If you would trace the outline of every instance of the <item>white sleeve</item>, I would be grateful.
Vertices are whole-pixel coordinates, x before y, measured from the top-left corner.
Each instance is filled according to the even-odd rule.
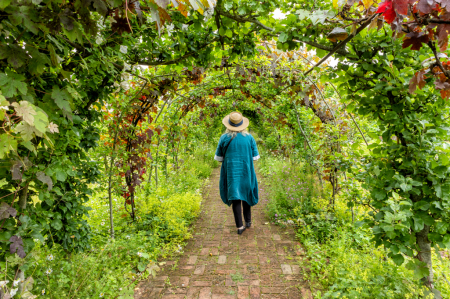
[[[215,155],[214,159],[217,161],[222,162],[223,162],[223,159],[225,158]]]
[[[259,159],[260,159],[260,155],[253,157],[253,161],[255,161]]]

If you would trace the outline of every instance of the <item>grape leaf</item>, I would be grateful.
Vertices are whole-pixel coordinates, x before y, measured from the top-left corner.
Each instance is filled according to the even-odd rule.
[[[9,218],[11,215],[11,217],[15,217],[17,214],[17,213],[16,209],[12,207],[8,204],[6,202],[2,202],[0,205],[0,220]]]
[[[3,94],[6,98],[9,98],[14,96],[17,95],[18,91],[23,95],[27,95],[27,86],[25,82],[21,82],[25,80],[25,77],[16,73],[7,70],[6,73],[0,73],[0,87]]]
[[[396,0],[394,1],[393,2],[393,7],[397,13],[403,15],[407,15],[408,11],[408,6],[409,0]]]
[[[402,254],[394,254],[396,255],[392,255],[391,257],[394,262],[397,266],[399,266],[403,264],[405,260]]]
[[[403,46],[401,47],[406,48],[412,45],[411,50],[420,50],[422,46],[422,44],[427,43],[428,43],[429,39],[428,35],[427,35],[422,32],[411,32],[409,33],[408,33],[403,41]]]
[[[20,133],[21,136],[24,141],[29,141],[35,136],[33,135],[35,132],[34,127],[29,125],[28,123],[21,122],[16,126],[14,131]]]
[[[60,230],[62,227],[63,226],[61,220],[57,219],[55,219],[51,222],[51,226],[57,230]]]
[[[93,5],[96,10],[100,15],[105,16],[108,11],[108,9],[104,1],[102,0],[93,0]]]
[[[428,0],[420,0],[416,6],[417,9],[423,14],[427,14],[431,13],[433,7],[432,6],[429,2]],[[430,2],[433,3],[433,1]]]
[[[22,117],[23,120],[30,125],[34,125],[34,115],[36,115],[37,114],[34,108],[34,105],[26,101],[20,101],[19,103],[15,102],[16,103],[12,103],[12,106],[16,108],[15,109],[16,112],[19,117]]]
[[[446,51],[448,46],[448,36],[450,32],[450,24],[439,24],[436,30],[437,35],[438,39],[438,44],[440,48],[441,51]]]
[[[36,175],[37,179],[44,183],[48,185],[48,191],[49,191],[53,188],[53,184],[52,179],[43,172],[41,171],[40,171],[36,173]]]
[[[396,17],[396,13],[392,4],[392,0],[388,0],[380,4],[376,12],[377,13],[382,13],[382,15],[385,20],[388,24],[391,24],[394,20]]]
[[[8,240],[13,243],[10,244],[10,253],[13,254],[17,252],[18,256],[22,258],[24,258],[26,255],[23,246],[23,242],[20,236],[13,236]]]
[[[37,135],[40,136],[45,133],[49,124],[48,118],[47,114],[41,109],[42,108],[36,107],[36,111],[37,113],[35,117],[35,121],[34,123],[36,136]],[[36,132],[37,129],[40,132]]]
[[[39,75],[43,73],[44,71],[45,65],[49,65],[50,63],[48,56],[42,53],[35,49],[30,47],[30,49],[26,49],[30,52],[29,53],[32,58],[29,60],[28,65],[28,69],[32,75]]]
[[[69,94],[67,90],[61,90],[58,86],[54,86],[52,90],[52,92],[51,96],[54,100],[58,107],[62,110],[66,117],[70,119],[72,118],[72,110],[69,102],[72,98],[70,94]]]
[[[426,84],[425,79],[425,73],[427,72],[426,70],[422,70],[420,71],[415,73],[411,80],[410,79],[409,91],[410,93],[414,93],[416,89],[417,85],[421,90],[425,85]]]
[[[11,0],[0,0],[0,9],[3,9],[6,8],[9,4],[10,6]]]
[[[442,8],[450,7],[450,0],[438,0],[435,2],[439,2]]]
[[[12,150],[17,150],[17,140],[11,135],[7,134],[3,134],[1,135],[0,136],[0,159],[2,159]]]
[[[26,54],[23,50],[23,49],[15,45],[13,45],[9,51],[9,53],[7,61],[10,64],[15,68],[19,68],[25,63],[28,58]]]
[[[8,185],[8,181],[6,181],[6,178],[2,178],[4,179],[0,180],[0,188],[1,188],[6,185]]]

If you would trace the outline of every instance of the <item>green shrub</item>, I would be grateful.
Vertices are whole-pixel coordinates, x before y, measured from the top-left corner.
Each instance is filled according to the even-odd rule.
[[[35,249],[23,260],[19,258],[8,261],[8,267],[12,268],[17,264],[22,265],[26,277],[31,275],[34,280],[32,294],[42,294],[42,298],[116,298],[133,298],[134,288],[137,282],[155,274],[160,265],[158,261],[182,252],[182,246],[187,239],[191,237],[189,226],[199,213],[202,199],[201,191],[207,177],[212,173],[214,151],[211,146],[199,146],[192,157],[187,157],[178,172],[172,170],[166,180],[162,175],[157,188],[144,182],[137,190],[135,195],[136,209],[136,218],[133,222],[124,206],[122,197],[113,196],[113,211],[115,239],[110,239],[109,205],[107,191],[99,190],[93,194],[87,204],[91,209],[89,216],[85,218],[92,230],[91,247],[90,251],[69,255],[59,244],[50,249],[46,244],[52,239],[51,235],[45,236],[44,242],[39,242]],[[14,273],[0,272],[11,283],[14,279]]]
[[[304,271],[305,279],[311,284],[311,288],[315,290],[315,298],[425,298],[426,290],[412,271],[403,266],[396,266],[381,247],[376,247],[372,241],[373,235],[370,229],[358,227],[352,223],[363,218],[368,211],[365,206],[352,206],[359,201],[357,197],[367,193],[358,184],[352,183],[342,184],[343,188],[337,197],[334,206],[329,206],[329,201],[319,189],[314,171],[308,164],[297,163],[285,158],[268,155],[264,155],[258,167],[267,182],[270,200],[267,204],[267,214],[272,221],[280,225],[292,225],[296,227],[297,235],[305,247],[309,271]],[[433,262],[435,273],[435,285],[445,298],[450,298],[450,284],[447,279],[450,275],[450,262],[449,257],[441,259],[434,251]]]

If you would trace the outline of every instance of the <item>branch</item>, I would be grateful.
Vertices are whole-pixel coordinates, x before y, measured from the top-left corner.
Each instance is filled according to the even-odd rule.
[[[313,69],[319,66],[324,62],[332,55],[338,51],[341,47],[345,46],[347,42],[348,42],[352,39],[370,24],[374,18],[378,16],[380,14],[375,14],[371,17],[364,23],[352,34],[351,34],[345,39],[335,46],[333,50],[331,51],[324,57],[315,65],[309,69],[306,73],[304,73],[305,76],[310,73]]]
[[[227,12],[222,11],[219,7],[216,7],[216,12],[221,15],[229,18],[239,22],[248,22],[253,23],[266,30],[270,31],[274,31],[276,30],[263,24],[259,21],[256,19],[245,18],[243,17],[233,15]]]
[[[442,71],[447,78],[450,78],[450,72],[449,70],[445,70],[441,62],[436,49],[435,45],[433,41],[429,41],[427,44],[431,49],[435,57],[436,61],[436,63],[438,66]]]
[[[133,63],[137,63],[141,65],[153,66],[162,65],[168,65],[175,64],[195,54],[200,50],[204,49],[205,48],[212,43],[219,40],[218,38],[214,38],[214,39],[210,41],[210,42],[203,45],[194,51],[189,52],[178,58],[172,60],[164,61],[155,61],[151,62],[143,61],[136,61]]]

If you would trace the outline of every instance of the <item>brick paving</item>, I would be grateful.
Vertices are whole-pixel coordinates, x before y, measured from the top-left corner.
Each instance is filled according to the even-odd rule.
[[[156,278],[143,281],[139,283],[135,290],[135,299],[280,299],[312,298],[311,293],[302,277],[302,253],[301,246],[295,239],[295,232],[291,229],[284,229],[269,223],[264,214],[264,207],[267,195],[264,191],[265,187],[260,181],[260,203],[252,208],[252,227],[248,229],[241,235],[237,235],[231,208],[223,204],[219,194],[219,183],[220,169],[215,169],[211,177],[208,196],[204,200],[201,213],[193,229],[193,237],[184,249],[184,254],[176,261],[169,261],[159,273]]]

